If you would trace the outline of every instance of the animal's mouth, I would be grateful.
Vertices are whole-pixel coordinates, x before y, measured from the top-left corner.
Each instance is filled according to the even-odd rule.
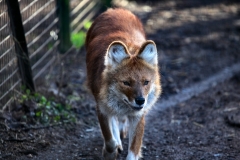
[[[135,107],[137,106],[133,106],[125,99],[123,99],[124,101],[127,105],[129,107],[133,110],[136,111],[140,111],[143,107],[143,105],[139,106]]]
[[[144,107],[142,105],[137,107],[132,107],[134,110],[139,111]]]

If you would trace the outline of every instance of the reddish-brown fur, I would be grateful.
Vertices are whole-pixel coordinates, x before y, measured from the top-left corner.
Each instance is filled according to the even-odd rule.
[[[138,153],[138,151],[139,151],[142,144],[142,140],[140,140],[139,141],[140,137],[142,139],[144,130],[145,123],[144,116],[143,116],[137,126],[138,130],[138,133],[137,131],[134,137],[133,136],[133,141],[130,147],[130,148],[134,153]]]
[[[120,84],[119,85],[119,91],[123,92],[130,100],[133,100],[134,97],[136,97],[142,92],[146,94],[149,90],[150,88],[149,84],[148,86],[143,86],[144,80],[148,78],[145,77],[150,77],[155,74],[152,72],[154,71],[150,68],[142,67],[144,65],[140,62],[131,59],[126,62],[126,66],[125,64],[124,67],[121,67],[117,70],[115,71],[119,74],[114,74],[114,76],[110,74],[108,76],[113,78],[110,79],[115,79],[120,81],[118,82],[124,81],[122,80],[127,79],[131,74],[131,78],[129,81],[133,83],[130,85],[134,86],[135,89],[130,88],[126,88],[122,83]],[[137,77],[140,73],[144,75],[141,80],[141,82],[137,83],[134,81],[139,78]],[[129,71],[129,68],[131,68],[131,71]],[[136,72],[139,72],[139,74],[138,73]],[[133,74],[136,73],[138,74]],[[132,73],[133,72],[135,73]]]
[[[115,159],[119,149],[122,150],[122,145],[116,136],[120,137],[125,137],[126,133],[125,129],[120,130],[120,135],[116,134],[115,125],[116,125],[114,117],[119,118],[119,122],[125,123],[126,119],[122,117],[127,117],[131,126],[129,133],[129,149],[131,153],[127,155],[127,160],[138,159],[141,154],[141,148],[145,122],[144,117],[147,111],[148,111],[147,106],[140,111],[137,111],[132,108],[132,102],[136,101],[136,97],[143,97],[152,102],[145,102],[150,107],[155,103],[161,91],[160,80],[157,63],[157,56],[152,56],[155,61],[151,61],[152,52],[157,54],[155,43],[152,41],[147,41],[143,27],[139,19],[129,11],[122,9],[109,9],[109,10],[100,15],[93,23],[87,34],[86,43],[87,57],[86,57],[88,85],[96,100],[97,104],[97,112],[100,125],[105,142],[103,150],[103,155],[105,159]],[[124,51],[120,49],[127,58],[123,58],[120,63],[117,63],[117,67],[114,67],[108,64],[108,58],[109,51],[112,45],[119,45],[123,47]],[[144,51],[150,43],[151,48],[145,52]],[[117,52],[117,58],[121,57],[121,53]],[[147,56],[143,57],[143,53],[147,53]],[[110,88],[114,86],[114,90]]]
[[[87,55],[86,59],[88,79],[88,84],[93,93],[94,96],[97,96],[99,92],[99,87],[101,83],[101,75],[105,67],[104,64],[104,58],[107,49],[110,44],[114,41],[122,41],[129,48],[131,48],[133,54],[141,47],[141,43],[137,43],[137,36],[134,36],[133,29],[139,30],[141,34],[145,37],[145,33],[143,29],[142,25],[138,18],[136,17],[130,12],[123,9],[110,9],[106,12],[105,12],[98,17],[96,19],[89,30],[87,35],[86,42]],[[94,66],[98,66],[97,68]]]

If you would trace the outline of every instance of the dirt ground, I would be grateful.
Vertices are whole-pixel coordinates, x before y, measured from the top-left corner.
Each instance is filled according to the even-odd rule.
[[[171,99],[171,96],[179,94],[182,89],[202,81],[227,67],[240,62],[240,3],[236,0],[214,0],[210,1],[182,0],[167,0],[140,2],[120,0],[116,5],[127,8],[137,14],[143,22],[148,38],[156,42],[159,54],[159,61],[163,93],[159,101],[166,99]],[[230,79],[184,102],[160,111],[153,111],[148,114],[142,151],[144,160],[234,160],[240,159],[240,72]],[[38,85],[38,91],[57,91],[61,80],[61,97],[68,100],[73,107],[73,111],[77,114],[77,123],[66,124],[26,130],[24,128],[16,130],[7,127],[4,117],[0,115],[0,159],[57,159],[61,160],[70,159],[93,160],[101,159],[101,152],[103,143],[95,112],[95,104],[92,97],[85,87],[85,50],[73,51],[62,60],[63,65],[59,65],[50,71],[44,83]],[[124,150],[118,159],[126,159],[128,139],[123,140]]]

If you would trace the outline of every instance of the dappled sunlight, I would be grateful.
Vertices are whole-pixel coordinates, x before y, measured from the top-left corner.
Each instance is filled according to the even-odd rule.
[[[113,0],[113,6],[125,8],[137,15],[142,22],[145,30],[147,39],[155,42],[157,49],[159,70],[161,77],[162,94],[152,111],[147,116],[142,150],[143,160],[164,159],[239,159],[240,115],[240,72],[240,5],[239,0]],[[34,74],[35,83],[37,90],[37,94],[32,94],[28,91],[21,93],[15,87],[11,76],[18,72],[15,46],[16,40],[12,39],[9,20],[5,3],[14,1],[0,0],[2,11],[0,15],[0,32],[0,51],[0,103],[8,102],[0,113],[0,159],[92,159],[101,159],[102,148],[103,144],[96,111],[96,104],[86,85],[86,51],[84,47],[86,33],[92,21],[110,5],[103,6],[100,11],[100,0],[70,0],[71,32],[71,40],[73,45],[65,54],[59,54],[58,46],[60,41],[57,11],[54,0],[44,3],[38,0],[19,0],[22,15],[29,53]],[[127,155],[129,137],[121,142],[124,149],[117,160],[123,160]],[[13,77],[20,89],[21,78]],[[120,101],[115,105],[119,108],[125,104]],[[107,38],[103,37],[99,42],[105,42]],[[96,79],[96,86],[102,84]],[[36,63],[35,58],[42,60]],[[17,103],[9,105],[13,100]],[[49,55],[54,61],[48,60]],[[132,32],[138,34],[138,29]],[[95,60],[92,65],[97,65]]]
[[[199,2],[201,1],[164,1],[144,3],[137,3],[134,1],[127,1],[118,1],[117,5],[130,9],[138,15],[145,24],[145,29],[148,34],[148,39],[154,40],[158,48],[161,71],[162,75],[163,97],[173,93],[178,93],[183,88],[191,83],[195,83],[209,76],[227,66],[232,64],[232,61],[236,62],[240,61],[238,45],[240,43],[239,28],[239,12],[240,4],[236,3],[217,1]]]

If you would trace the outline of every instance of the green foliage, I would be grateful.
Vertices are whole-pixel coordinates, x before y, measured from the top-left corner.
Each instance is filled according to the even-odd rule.
[[[87,21],[84,23],[83,30],[82,30],[77,33],[72,33],[71,36],[71,41],[74,47],[78,49],[80,49],[85,43],[86,36],[87,30],[91,27],[92,23],[93,22]]]
[[[82,31],[81,31],[77,33],[72,33],[71,37],[71,41],[74,47],[78,49],[82,47],[84,45],[86,36],[86,32]]]
[[[42,124],[46,125],[58,123],[72,122],[76,122],[76,116],[74,112],[73,113],[72,108],[70,105],[57,102],[54,101],[54,99],[49,100],[44,96],[38,93],[37,93],[32,94],[28,88],[22,95],[19,100],[19,102],[23,105],[21,106],[26,106],[30,109],[30,113],[26,113],[23,118],[24,120],[33,122],[33,121],[38,124]]]
[[[88,21],[84,23],[84,28],[87,30],[91,27],[92,23],[91,21]]]

